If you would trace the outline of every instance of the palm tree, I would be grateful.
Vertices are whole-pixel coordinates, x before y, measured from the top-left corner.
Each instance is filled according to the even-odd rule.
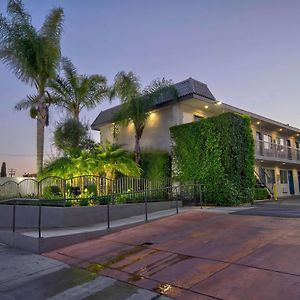
[[[93,161],[90,161],[90,167],[92,170],[93,174],[99,174],[104,173],[106,177],[111,180],[115,180],[117,172],[127,176],[131,176],[136,177],[140,175],[141,171],[139,166],[132,159],[131,155],[125,150],[121,148],[121,146],[106,141],[105,143],[100,145],[96,146],[93,152]]]
[[[121,109],[115,116],[115,122],[121,124],[122,126],[126,126],[131,122],[133,122],[135,130],[135,135],[134,158],[136,163],[140,165],[141,157],[140,141],[148,118],[150,114],[150,109],[160,98],[168,96],[171,100],[177,96],[177,92],[171,80],[162,79],[162,80],[157,79],[151,82],[149,86],[142,90],[140,82],[137,76],[132,72],[126,73],[123,71],[116,74],[114,85],[111,91],[110,99],[116,96],[120,98],[122,104]]]
[[[129,153],[117,145],[107,142],[103,145],[97,145],[91,150],[85,150],[81,151],[80,155],[72,156],[68,155],[54,160],[48,163],[42,171],[38,175],[40,179],[50,176],[58,176],[67,179],[75,176],[92,175],[98,175],[105,174],[106,178],[113,180],[116,178],[116,172],[120,173],[126,176],[139,176],[141,171],[139,167],[132,159]]]
[[[66,109],[69,114],[77,120],[79,121],[79,114],[83,108],[92,109],[102,100],[107,96],[108,89],[106,85],[107,81],[105,77],[100,75],[79,75],[73,63],[68,58],[62,58],[62,68],[64,73],[64,77],[59,77],[55,80],[51,81],[51,97],[56,106]]]
[[[0,58],[15,74],[17,78],[36,87],[36,95],[30,96],[16,105],[16,110],[26,109],[30,109],[31,116],[36,118],[37,122],[37,171],[41,170],[43,166],[44,142],[44,129],[48,122],[48,109],[50,102],[46,89],[50,80],[56,77],[56,71],[59,64],[61,54],[60,51],[60,40],[64,14],[61,8],[52,9],[46,18],[40,30],[35,29],[31,22],[31,17],[25,10],[21,0],[9,0],[7,7],[8,18],[0,14]]]

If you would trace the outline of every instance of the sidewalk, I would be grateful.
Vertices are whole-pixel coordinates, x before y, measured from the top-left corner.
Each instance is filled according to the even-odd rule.
[[[75,267],[71,267],[66,264],[53,259],[19,250],[10,248],[0,244],[0,300],[43,300],[47,299],[58,300],[66,300],[70,299],[75,300],[87,299],[126,300],[137,300],[141,299],[150,300],[154,299],[161,300],[165,300],[170,299],[155,292],[133,286],[133,285],[104,276],[99,276],[92,272]]]
[[[41,231],[41,238],[39,238],[38,229],[29,229],[18,230],[14,233],[10,230],[0,230],[0,242],[15,248],[18,248],[36,253],[41,253],[50,251],[59,248],[78,243],[101,236],[114,231],[145,223],[145,214],[127,218],[111,221],[109,230],[107,222],[90,225],[86,226],[45,229]],[[177,214],[175,208],[151,213],[148,213],[148,221],[151,221]],[[179,213],[180,213],[194,209],[201,209],[198,207],[195,208],[192,207],[188,208],[179,208]]]
[[[110,227],[108,230],[108,223],[106,222],[84,226],[59,228],[45,229],[41,229],[41,238],[39,238],[39,234],[37,229],[18,230],[14,233],[10,230],[0,230],[0,243],[3,243],[13,247],[22,249],[36,253],[42,253],[88,240],[99,237],[111,232],[145,223],[145,214],[112,221],[109,223]],[[194,207],[179,207],[179,213],[182,213],[193,210],[198,210],[215,213],[222,213],[229,214],[227,213],[237,212],[253,208],[252,206],[242,207],[203,207],[203,210],[198,206]],[[176,208],[149,213],[148,214],[148,222],[177,214],[176,213]]]

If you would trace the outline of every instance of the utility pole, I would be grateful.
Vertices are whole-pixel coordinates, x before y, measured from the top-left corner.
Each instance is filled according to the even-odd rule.
[[[8,174],[11,178],[12,177],[15,175],[16,171],[17,170],[11,168],[9,169],[8,170]]]

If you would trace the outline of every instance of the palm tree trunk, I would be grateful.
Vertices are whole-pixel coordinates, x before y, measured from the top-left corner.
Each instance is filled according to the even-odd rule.
[[[140,141],[141,137],[138,135],[136,135],[135,138],[135,142],[134,155],[134,159],[137,164],[140,165],[141,161],[141,154]]]
[[[77,106],[73,112],[73,116],[75,119],[76,120],[79,122],[79,120],[80,108],[78,107]]]
[[[44,93],[41,93],[38,105],[37,124],[37,133],[36,137],[37,141],[36,146],[37,155],[36,160],[37,172],[41,171],[43,167],[44,146],[44,129],[46,124],[47,114],[47,110],[45,102],[45,98]]]

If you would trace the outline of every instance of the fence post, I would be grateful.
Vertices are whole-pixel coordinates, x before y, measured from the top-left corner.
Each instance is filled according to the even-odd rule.
[[[64,208],[66,205],[66,190],[67,184],[65,179],[63,179],[64,189],[64,195],[63,193],[64,201],[63,199],[64,203]]]
[[[39,200],[39,210],[38,225],[38,234],[40,239],[41,237],[41,211],[42,213],[41,207],[42,209],[41,204],[41,203]]]
[[[16,200],[14,201],[13,210],[13,225],[12,223],[13,227],[13,229],[12,227],[14,234],[15,232],[15,225],[16,219],[15,221],[16,217],[15,219],[16,211]]]
[[[179,211],[178,206],[178,193],[176,191],[176,186],[175,189],[176,195],[175,193],[176,197],[176,213],[177,215]]]
[[[200,184],[200,202],[201,210],[203,207],[202,194],[202,184]]]
[[[148,211],[147,196],[147,192],[145,189],[145,198],[144,196],[145,204],[145,220],[147,223],[148,219]]]
[[[37,195],[39,199],[40,196],[40,183],[38,180],[37,185],[38,191]]]
[[[109,203],[109,199],[107,202],[107,227],[109,230],[110,226],[110,216]],[[112,201],[112,196],[113,198],[112,194],[110,198]]]

